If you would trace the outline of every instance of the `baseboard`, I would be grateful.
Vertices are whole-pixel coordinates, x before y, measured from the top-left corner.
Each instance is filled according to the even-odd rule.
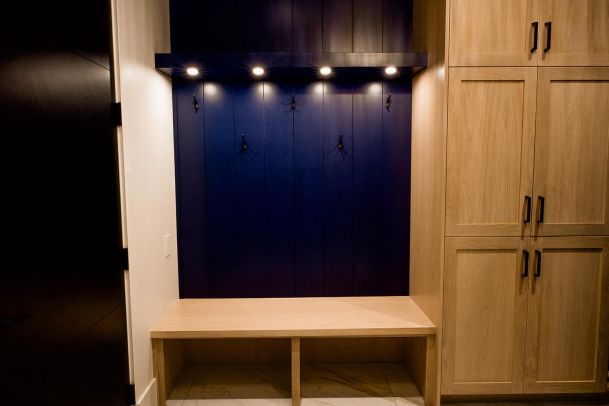
[[[152,379],[148,386],[146,388],[143,393],[137,401],[137,406],[157,406],[156,393],[156,379]]]

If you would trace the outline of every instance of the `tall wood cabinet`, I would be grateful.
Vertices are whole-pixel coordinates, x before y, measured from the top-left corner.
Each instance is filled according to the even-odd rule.
[[[451,66],[609,66],[609,1],[602,0],[450,0],[450,29],[449,60]]]
[[[606,390],[609,342],[609,0],[451,0],[446,4],[449,15],[446,155],[444,271],[443,292],[442,394],[597,393]]]

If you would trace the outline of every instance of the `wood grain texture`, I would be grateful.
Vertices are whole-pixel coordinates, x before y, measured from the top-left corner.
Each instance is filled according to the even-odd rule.
[[[414,0],[413,51],[428,51],[428,67],[413,78],[411,182],[410,271],[410,294],[412,299],[438,327],[434,368],[427,373],[435,373],[437,385],[429,405],[440,405],[440,359],[442,328],[442,277],[444,265],[444,248],[446,152],[446,134],[448,90],[448,85],[446,68],[448,31],[447,26],[448,16],[446,10],[447,2],[443,0]]]
[[[154,376],[157,382],[157,404],[160,406],[165,406],[166,401],[184,366],[185,362],[183,342],[176,340],[160,340],[152,339],[152,349]]]
[[[346,363],[351,362],[358,363],[375,362],[388,363],[405,361],[405,351],[412,341],[412,340],[425,339],[425,337],[406,338],[402,337],[349,337],[331,338],[326,337],[324,338],[305,338],[301,339],[302,357],[303,363]],[[421,354],[425,357],[425,351]]]
[[[539,0],[450,0],[450,66],[536,66],[538,57],[542,47],[538,45],[537,51],[533,53],[529,52],[533,45],[533,34],[532,23],[539,20]],[[540,21],[540,32],[543,25]]]
[[[290,340],[286,338],[262,338],[254,339],[232,338],[215,339],[192,340],[174,340],[177,341],[182,341],[185,349],[185,357],[189,364],[198,365],[247,364],[288,364],[290,361]]]
[[[552,0],[541,0],[541,16],[540,23],[552,22],[551,41],[551,49],[546,53],[541,52],[539,63],[542,66],[609,66],[609,0],[582,0],[574,1]],[[545,30],[540,28],[540,43],[544,48],[546,39]]]
[[[374,2],[367,0],[353,0],[353,52],[383,52],[383,9],[378,2]]]
[[[528,249],[528,240],[515,237],[460,238],[446,238],[446,260],[444,292],[444,304],[442,376],[442,394],[492,393],[520,393],[523,387],[528,279],[521,276],[524,264],[523,250]]]
[[[535,163],[534,200],[537,204],[537,196],[545,196],[544,220],[534,231],[539,235],[609,235],[609,114],[609,68],[539,68],[539,75],[535,153]],[[539,213],[539,207],[535,207],[535,213]]]
[[[331,1],[322,1],[323,13],[323,52],[353,52],[353,0],[333,0]]]
[[[541,276],[535,279],[531,289],[528,311],[527,334],[527,354],[525,391],[532,393],[567,393],[604,392],[606,387],[609,344],[608,334],[609,318],[609,237],[548,237],[539,239],[532,244],[532,250],[541,250]]]
[[[529,234],[530,223],[524,224],[526,210],[525,196],[531,196],[532,192],[535,128],[536,68],[450,68],[450,78],[447,150],[446,236],[515,236]]]
[[[322,0],[293,0],[293,52],[322,52],[322,20],[323,16],[322,7]]]
[[[409,297],[366,297],[262,299],[186,299],[178,301],[151,330],[151,337],[156,338],[197,338],[278,337],[339,336],[415,336],[435,334],[435,326]]]
[[[291,386],[292,406],[299,406],[301,402],[301,392],[300,388],[301,384],[301,379],[300,375],[301,371],[301,342],[300,338],[291,338]]]

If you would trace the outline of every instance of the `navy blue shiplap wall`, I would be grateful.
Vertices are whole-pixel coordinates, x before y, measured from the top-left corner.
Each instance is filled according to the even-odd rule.
[[[248,81],[231,83],[174,82],[174,95],[180,277],[181,297],[251,297],[355,295],[395,295],[408,293],[411,87],[407,72],[398,79],[384,82],[347,81],[297,82]],[[170,5],[172,52],[410,52],[412,48],[412,0],[221,0],[171,0]],[[247,153],[239,153],[243,135],[248,147]],[[390,93],[392,103],[388,112],[383,105]],[[297,104],[295,112],[289,107],[293,94]],[[197,113],[193,106],[193,94],[200,105]],[[337,149],[341,134],[345,151]]]
[[[297,84],[254,81],[240,83],[174,82],[176,159],[179,227],[180,291],[182,297],[250,297],[372,295],[399,295],[408,293],[411,86],[409,80],[340,84],[329,81]],[[296,101],[295,112],[290,105],[293,94]],[[390,93],[391,109],[384,107]],[[342,151],[338,148],[341,133],[344,147]],[[197,99],[199,109],[195,111],[193,96]],[[243,140],[247,143],[247,151],[242,151]]]

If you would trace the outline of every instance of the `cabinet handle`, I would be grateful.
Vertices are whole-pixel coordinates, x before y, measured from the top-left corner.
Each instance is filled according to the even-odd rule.
[[[543,223],[544,219],[545,203],[545,198],[542,196],[538,196],[539,213],[537,221],[538,225],[539,223]]]
[[[524,278],[529,276],[529,251],[527,250],[523,250],[523,261],[524,261],[522,274],[520,275]]]
[[[541,277],[541,266],[542,252],[539,250],[535,250],[535,260],[536,264],[535,277]]]
[[[543,51],[545,53],[546,53],[550,50],[551,46],[551,34],[552,22],[547,22],[545,23],[546,31],[546,45]]]
[[[526,224],[531,222],[531,212],[532,200],[531,196],[525,196],[526,208],[526,214],[524,219],[524,223]]]
[[[536,21],[532,23],[533,31],[534,29],[533,38],[533,46],[530,51],[532,53],[533,53],[537,50],[538,46],[538,37],[539,23]]]

